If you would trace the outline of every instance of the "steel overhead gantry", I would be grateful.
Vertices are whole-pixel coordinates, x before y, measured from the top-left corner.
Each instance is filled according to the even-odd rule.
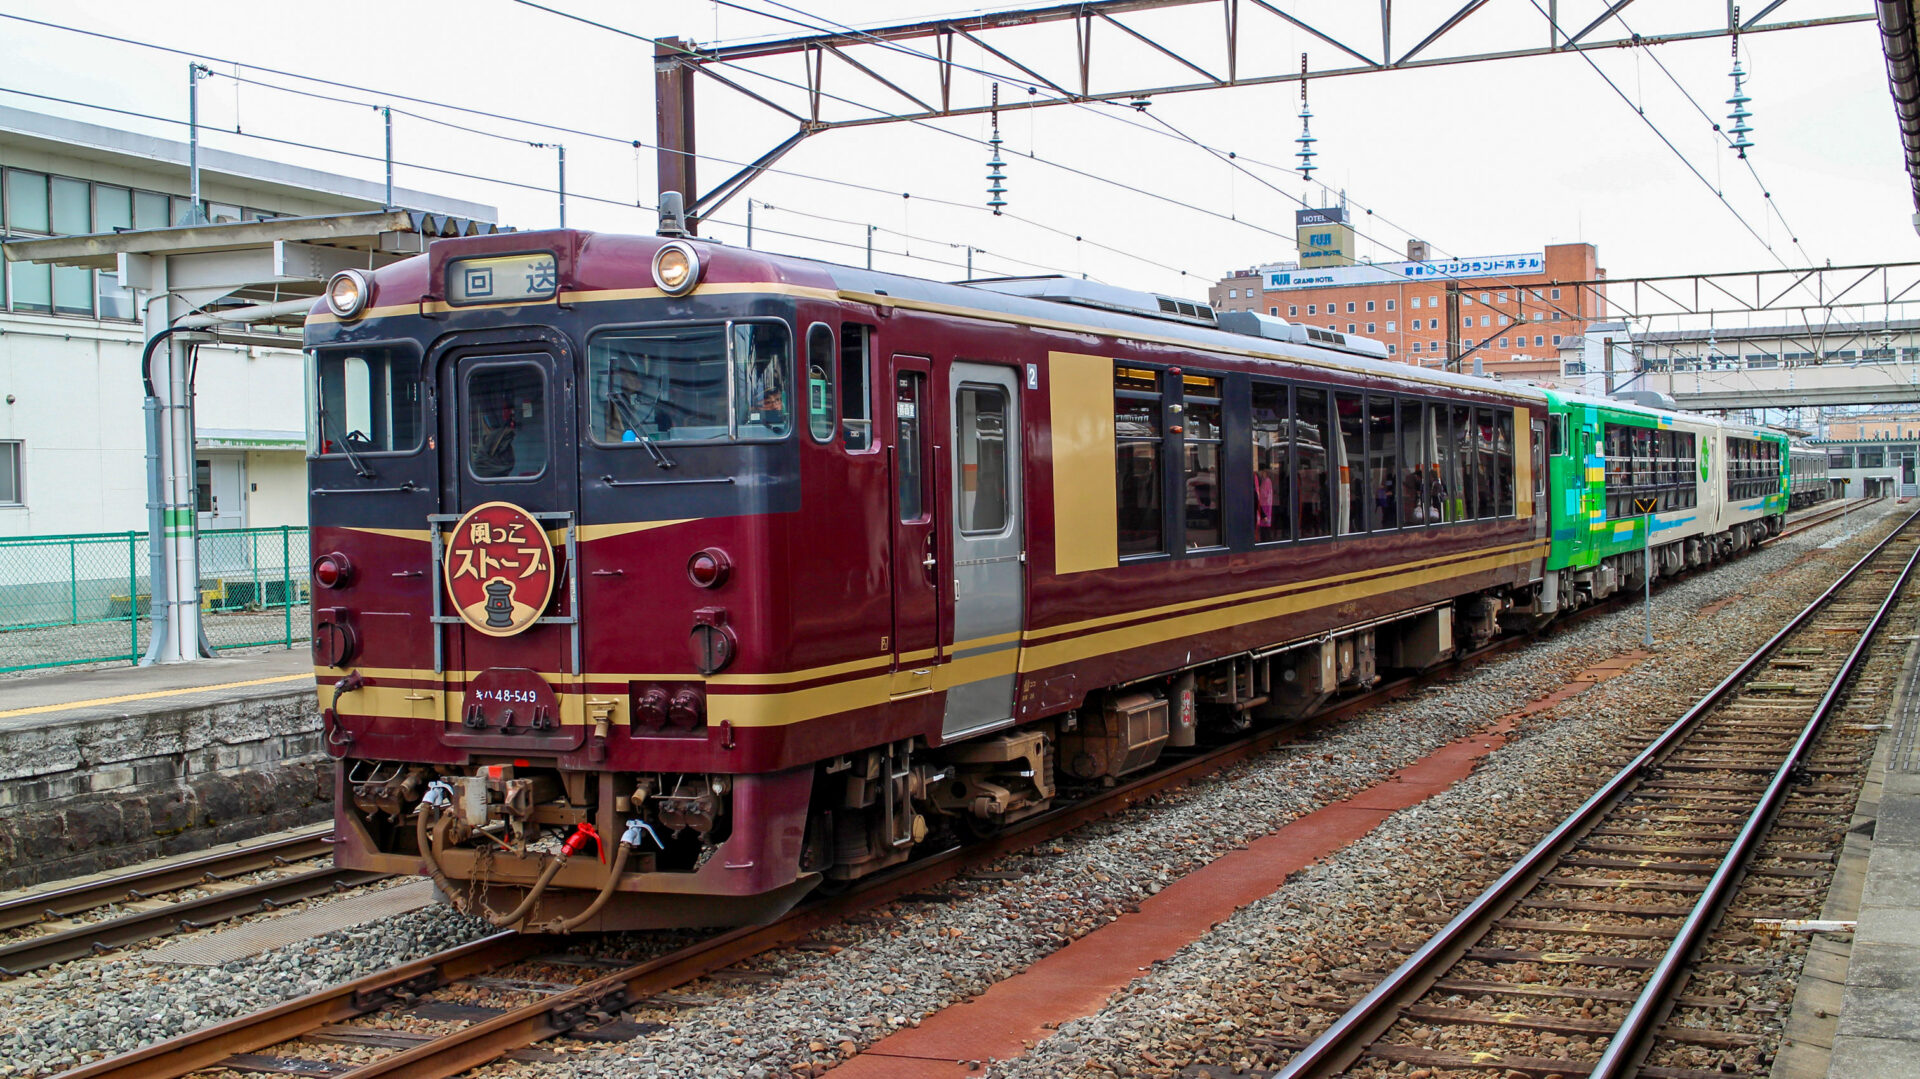
[[[1731,2],[1721,18],[1708,6],[1646,5],[1643,34],[1627,30],[1622,16],[1633,0],[1610,0],[1596,18],[1563,23],[1560,0],[1526,0],[1501,10],[1536,27],[1539,44],[1491,49],[1451,48],[1488,23],[1474,18],[1494,0],[1465,0],[1441,19],[1403,11],[1396,20],[1390,0],[1342,5],[1338,14],[1309,19],[1289,11],[1285,0],[1093,0],[707,48],[681,39],[661,39],[655,50],[659,189],[685,195],[689,227],[694,227],[807,137],[827,130],[986,113],[996,107],[983,97],[957,101],[975,80],[955,79],[956,72],[993,71],[992,77],[1029,92],[997,104],[1004,111],[1103,101],[1136,103],[1160,95],[1517,58],[1873,21],[1875,0],[1862,0],[1857,14],[1794,19],[1773,16],[1791,0],[1754,1],[1759,13],[1737,21]],[[796,132],[703,194],[696,183],[695,74],[765,106],[795,122]],[[1241,50],[1244,35],[1272,28],[1297,30],[1325,45],[1323,66],[1302,71],[1273,50]],[[1114,68],[1119,79],[1111,84],[1095,80],[1096,41],[1128,45],[1177,75],[1177,81],[1154,81],[1130,62]],[[1075,44],[1072,67],[1038,58],[1047,46],[1029,41],[1046,26],[1071,23]],[[1184,14],[1177,23],[1152,21],[1156,10],[1215,7],[1217,22]],[[1184,42],[1207,20],[1217,27],[1201,58]],[[964,40],[977,59],[956,60],[956,46]],[[876,90],[888,105],[857,104]],[[802,64],[776,68],[772,62],[795,56]],[[827,90],[829,70],[846,83]]]
[[[299,348],[299,333],[272,333],[267,327],[299,327],[332,274],[344,268],[371,268],[424,251],[431,238],[496,232],[496,225],[443,215],[393,210],[7,241],[1,248],[6,259],[117,272],[122,284],[136,292],[146,338],[141,375],[145,383],[153,635],[145,663],[185,662],[209,654],[200,625],[198,530],[194,482],[193,347],[197,342],[216,341]]]

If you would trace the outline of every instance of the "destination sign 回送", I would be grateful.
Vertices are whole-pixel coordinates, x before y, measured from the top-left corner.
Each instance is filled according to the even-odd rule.
[[[553,298],[557,290],[558,278],[556,257],[549,252],[454,260],[448,267],[447,293],[449,302],[456,305],[544,300]]]

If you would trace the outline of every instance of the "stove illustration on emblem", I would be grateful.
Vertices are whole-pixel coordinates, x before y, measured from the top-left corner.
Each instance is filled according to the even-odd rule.
[[[551,598],[555,577],[554,554],[545,530],[530,513],[508,502],[487,502],[468,511],[447,535],[443,552],[444,586],[453,609],[468,626],[483,634],[501,637],[519,634],[542,616]]]

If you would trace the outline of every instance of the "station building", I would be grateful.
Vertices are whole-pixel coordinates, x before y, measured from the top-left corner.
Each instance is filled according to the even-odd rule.
[[[1847,497],[1884,495],[1910,498],[1920,494],[1920,435],[1882,433],[1857,437],[1808,440],[1809,448],[1823,449],[1829,454],[1829,479],[1844,484],[1838,488]],[[1902,425],[1911,430],[1912,424]]]
[[[1541,251],[1440,260],[1429,259],[1424,245],[1416,243],[1407,262],[1301,266],[1295,262],[1260,265],[1228,275],[1209,288],[1209,303],[1218,311],[1250,311],[1382,341],[1395,360],[1435,368],[1447,364],[1451,323],[1456,323],[1462,368],[1508,377],[1551,379],[1561,374],[1560,349],[1564,341],[1609,314],[1603,287],[1568,285],[1604,279],[1593,244],[1548,245]],[[1459,289],[1457,314],[1446,310],[1450,286]]]
[[[146,530],[147,497],[140,361],[144,337],[132,294],[110,273],[13,261],[0,266],[0,538]],[[0,238],[17,239],[161,227],[179,223],[191,209],[187,143],[0,106]],[[289,332],[286,347],[207,345],[200,347],[195,400],[198,497],[201,529],[306,524],[304,369],[297,332]],[[382,184],[203,147],[199,151],[203,219],[213,223],[379,210],[387,199]],[[402,207],[491,223],[494,207],[396,188],[393,199]]]

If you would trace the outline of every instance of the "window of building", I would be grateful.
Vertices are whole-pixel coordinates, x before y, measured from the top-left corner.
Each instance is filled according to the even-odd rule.
[[[1158,553],[1164,551],[1164,485],[1162,481],[1163,430],[1160,376],[1154,371],[1122,368],[1115,372],[1115,409],[1118,552],[1123,557]]]
[[[1385,301],[1385,310],[1390,311],[1394,311],[1396,301],[1393,299],[1389,299]]]
[[[1536,288],[1528,290],[1534,300],[1538,301],[1543,298],[1540,290]]]
[[[1376,332],[1376,324],[1371,322],[1366,324],[1366,333],[1371,334]]]
[[[1509,302],[1509,292],[1503,291],[1498,293],[1498,302],[1504,304]]]
[[[1346,304],[1346,313],[1356,313],[1356,303],[1352,301],[1348,301]]]
[[[1471,328],[1473,324],[1472,316],[1463,316],[1461,324],[1463,328]]]
[[[1269,315],[1277,317],[1278,315],[1278,306],[1269,306]]]
[[[1298,315],[1298,309],[1297,305],[1289,305],[1288,310],[1288,316],[1293,317]]]
[[[1532,321],[1541,321],[1544,317],[1544,313],[1540,311],[1536,311],[1532,313]]]
[[[1422,307],[1422,297],[1417,295],[1412,298],[1410,306],[1416,309]]]
[[[1375,312],[1375,301],[1371,300],[1366,301],[1366,311],[1371,312]]]
[[[1556,300],[1561,299],[1561,288],[1552,288],[1550,293],[1551,299]]]
[[[1479,300],[1482,305],[1491,303],[1489,293],[1485,292],[1481,292],[1479,295]]]
[[[46,233],[50,231],[50,214],[47,186],[47,178],[44,174],[9,168],[5,173],[4,198],[7,230],[15,232]]]
[[[1879,468],[1885,466],[1885,448],[1881,446],[1861,446],[1858,452],[1858,468]]]
[[[1357,332],[1356,329],[1356,324],[1349,323],[1346,327],[1346,332],[1350,334]]]
[[[1533,342],[1535,346],[1544,346],[1544,335],[1536,335]]]
[[[1509,325],[1511,321],[1508,315],[1503,314],[1499,316],[1499,324],[1503,327]]]
[[[1509,347],[1509,338],[1504,336],[1499,339],[1499,347],[1504,349]]]
[[[1396,332],[1396,325],[1395,321],[1390,320],[1385,324],[1386,332],[1388,333],[1392,333]]]
[[[1387,350],[1390,356],[1396,354],[1397,350],[1396,346],[1392,344],[1387,344]]]
[[[1411,343],[1410,350],[1413,353],[1420,353],[1422,350],[1422,342],[1416,341]]]
[[[1553,345],[1558,346],[1562,343],[1562,335],[1557,334],[1552,336],[1552,341]]]
[[[23,503],[22,442],[17,440],[0,441],[0,505],[19,505]]]
[[[1481,327],[1489,327],[1491,323],[1491,317],[1487,315],[1481,315],[1479,323]]]
[[[1317,304],[1309,304],[1308,309],[1309,315],[1317,314]]]
[[[1463,293],[1460,296],[1460,300],[1463,306],[1469,306],[1473,305],[1473,300],[1471,296]],[[1437,298],[1436,296],[1434,306],[1438,306]]]

